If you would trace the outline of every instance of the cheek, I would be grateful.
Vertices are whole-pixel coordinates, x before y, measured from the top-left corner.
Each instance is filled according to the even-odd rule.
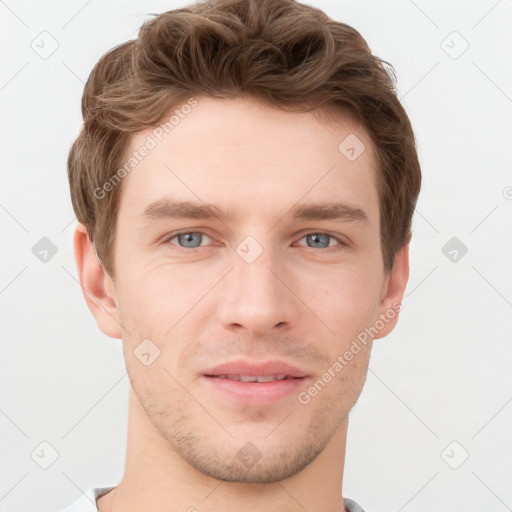
[[[302,289],[302,295],[305,299],[305,303],[335,332],[337,337],[345,339],[356,334],[373,321],[378,310],[379,287],[375,277],[365,269],[352,269],[340,268],[340,269],[309,276]]]
[[[182,272],[175,268],[170,268],[163,272],[155,272],[154,270],[134,267],[127,274],[122,284],[120,294],[123,299],[121,305],[125,316],[136,325],[142,326],[146,324],[154,330],[160,322],[169,324],[167,328],[171,326],[174,317],[178,315],[180,310],[189,302],[188,297],[194,293],[187,284]]]
[[[144,278],[137,282],[133,279],[126,282],[123,288],[122,299],[119,309],[121,322],[126,329],[123,333],[123,346],[125,363],[129,372],[132,385],[141,402],[154,410],[167,401],[163,399],[163,392],[177,394],[181,388],[172,377],[176,373],[172,363],[179,357],[180,347],[175,341],[178,330],[182,324],[178,323],[185,313],[181,306],[183,299],[177,292],[160,281]]]
[[[125,282],[120,293],[119,310],[120,321],[124,328],[123,335],[123,343],[131,358],[132,353],[143,340],[150,339],[161,351],[163,334],[170,329],[175,322],[173,312],[175,311],[176,301],[172,302],[172,292],[163,286],[160,290],[152,280],[131,278]]]
[[[125,349],[125,359],[130,361],[130,367],[139,368],[140,363],[137,358],[142,353],[159,354],[150,367],[166,366],[170,370],[176,370],[174,362],[178,360],[184,347],[181,340],[193,338],[190,329],[200,325],[205,316],[204,311],[205,302],[201,300],[218,279],[218,273],[206,272],[204,276],[194,273],[186,274],[180,269],[167,267],[158,270],[134,272],[128,274],[131,278],[125,279],[118,295],[122,298],[119,305],[121,324],[127,328],[123,335],[123,342]]]

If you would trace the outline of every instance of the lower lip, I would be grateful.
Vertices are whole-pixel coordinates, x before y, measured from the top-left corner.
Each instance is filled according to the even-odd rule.
[[[259,383],[260,382],[243,382],[226,378],[210,377],[203,375],[201,378],[208,386],[238,401],[260,405],[272,403],[290,396],[294,394],[297,395],[307,379],[306,377],[300,378],[293,378],[275,381]]]

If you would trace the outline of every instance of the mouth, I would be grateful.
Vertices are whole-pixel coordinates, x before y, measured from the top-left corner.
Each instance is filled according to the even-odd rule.
[[[230,375],[203,375],[200,380],[206,388],[207,393],[211,395],[213,400],[219,396],[224,403],[227,400],[238,404],[264,406],[290,399],[296,399],[297,395],[304,389],[306,385],[307,377],[293,377],[281,374],[277,375],[269,375],[261,376],[228,374]]]
[[[285,380],[296,379],[300,379],[304,377],[292,377],[285,374],[275,375],[263,375],[259,376],[251,375],[235,375],[206,375],[206,377],[225,379],[243,382],[246,383],[265,383]]]
[[[253,360],[234,360],[222,363],[205,371],[203,375],[214,377],[229,378],[233,380],[240,380],[246,382],[255,382],[261,378],[273,380],[282,380],[288,378],[299,378],[306,377],[307,373],[295,366],[284,361],[276,360],[259,361]],[[260,380],[260,382],[265,382],[265,380]]]
[[[308,374],[296,367],[280,361],[255,362],[239,361],[234,361],[219,365],[207,371],[201,375],[201,380],[211,394],[221,396],[223,400],[227,399],[239,403],[260,405],[271,404],[297,395],[309,379]]]

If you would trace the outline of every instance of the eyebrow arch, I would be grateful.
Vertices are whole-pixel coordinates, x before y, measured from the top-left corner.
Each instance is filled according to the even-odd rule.
[[[142,216],[145,221],[149,221],[153,219],[169,218],[182,219],[217,219],[223,221],[233,221],[236,217],[235,213],[231,211],[226,212],[211,204],[192,202],[194,201],[174,200],[165,198],[153,202],[145,208]],[[292,207],[285,217],[297,220],[334,220],[367,222],[368,218],[366,213],[361,209],[355,206],[341,202],[319,202],[321,203],[299,204]]]
[[[142,215],[143,219],[149,221],[153,219],[165,218],[186,219],[215,219],[229,221],[235,218],[234,212],[224,212],[214,205],[211,204],[201,203],[185,200],[172,200],[165,198],[154,201],[146,207]]]
[[[293,207],[287,216],[299,220],[335,220],[352,221],[367,222],[368,216],[363,210],[358,207],[341,202],[320,202],[322,203],[304,204],[300,204]]]

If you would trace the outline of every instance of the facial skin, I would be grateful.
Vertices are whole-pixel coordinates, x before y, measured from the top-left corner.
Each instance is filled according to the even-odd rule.
[[[75,232],[75,255],[85,298],[102,332],[122,340],[130,384],[128,440],[125,473],[118,488],[97,501],[101,511],[232,511],[244,508],[253,511],[344,511],[341,490],[349,413],[358,398],[365,381],[371,348],[371,341],[307,404],[299,403],[296,392],[267,404],[248,403],[215,390],[203,375],[210,367],[236,359],[256,361],[282,360],[307,372],[299,391],[307,390],[348,350],[358,335],[401,301],[408,277],[408,245],[398,251],[392,273],[384,273],[379,234],[379,208],[372,143],[364,130],[340,115],[330,123],[311,113],[284,112],[247,99],[221,100],[196,96],[198,104],[123,180],[114,251],[114,280],[104,272],[82,225]],[[168,199],[206,203],[233,213],[230,219],[144,218],[143,211],[154,201]],[[341,202],[363,211],[368,219],[294,219],[286,215],[298,204]],[[355,161],[349,161],[337,148],[349,134],[355,134],[367,148]],[[147,338],[161,353],[148,367],[133,352]],[[236,249],[250,235],[263,251],[249,264]],[[250,442],[262,457],[250,468],[237,453]],[[132,136],[130,152],[143,145],[151,129]],[[375,337],[385,337],[396,325],[397,313]],[[204,234],[177,237],[177,231]],[[256,245],[240,246],[254,252]]]

